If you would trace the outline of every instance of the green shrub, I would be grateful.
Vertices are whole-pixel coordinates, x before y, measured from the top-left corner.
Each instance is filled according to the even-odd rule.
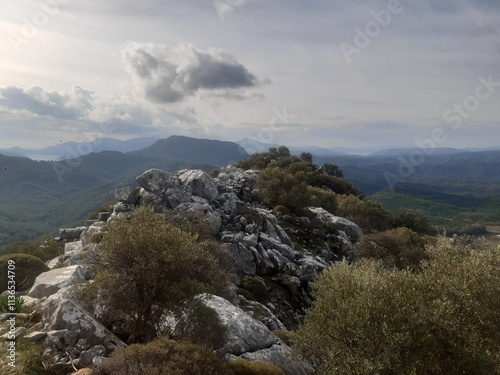
[[[392,219],[388,211],[387,211],[377,202],[368,200],[364,200],[354,195],[337,195],[338,209],[337,214],[359,225],[365,233],[384,231],[393,228]]]
[[[17,292],[25,291],[30,289],[38,275],[49,270],[48,266],[37,257],[25,254],[10,254],[0,257],[0,290],[3,291],[8,290],[8,285],[14,285],[7,282],[12,280],[12,272],[15,272],[15,284]],[[12,268],[12,264],[15,264],[15,269]],[[9,267],[11,272],[9,274]]]
[[[272,209],[277,213],[278,213],[282,215],[290,215],[290,210],[286,208],[286,207],[282,205],[277,205],[279,206],[276,206]]]
[[[302,173],[292,174],[287,170],[276,166],[271,166],[261,171],[259,175],[258,180],[258,188],[263,202],[270,207],[281,205],[293,209],[303,207],[307,204],[307,186],[304,175]]]
[[[237,359],[230,362],[231,369],[233,370],[234,375],[285,375],[282,369],[270,363],[263,362],[259,361],[251,361],[243,359]]]
[[[229,365],[215,354],[214,352],[202,347],[190,343],[174,341],[162,338],[145,345],[137,344],[131,345],[124,349],[118,350],[113,353],[109,359],[92,371],[92,375],[115,375],[119,374],[128,375],[203,375],[209,374],[226,375],[232,375]]]
[[[386,267],[395,267],[401,269],[409,268],[416,270],[420,268],[421,261],[428,258],[426,250],[426,241],[416,233],[406,228],[399,228],[380,233],[367,235],[363,236],[360,241],[356,244],[352,253],[353,258],[357,260],[362,259],[368,259],[381,260]]]
[[[500,374],[500,332],[498,328],[500,324],[500,249],[473,249],[456,241],[440,238],[436,245],[428,247],[429,259],[423,262],[421,271],[417,273],[406,270],[388,269],[379,262],[365,261],[351,264],[341,263],[323,273],[314,284],[315,305],[308,312],[303,325],[297,332],[294,339],[294,350],[316,368],[318,375],[409,374]]]
[[[96,273],[95,281],[89,288],[99,296],[99,303],[106,306],[103,317],[104,322],[120,323],[122,329],[129,337],[129,342],[149,342],[157,336],[157,327],[165,311],[180,312],[183,302],[197,294],[207,292],[218,293],[226,287],[227,273],[218,260],[222,258],[220,246],[215,246],[213,241],[199,241],[198,237],[177,228],[166,222],[163,215],[154,213],[150,208],[141,207],[131,218],[118,218],[111,223],[100,245],[100,250],[92,265]]]
[[[64,253],[64,248],[62,244],[61,244],[52,237],[47,237],[42,239],[24,242],[14,243],[6,246],[5,250],[5,254],[26,254],[35,256],[39,258],[44,262],[52,259]]]
[[[337,199],[337,195],[330,191],[324,189],[308,186],[308,205],[316,207],[321,207],[334,215],[338,209]]]
[[[422,211],[418,210],[409,209],[405,209],[399,213],[395,219],[395,225],[399,227],[405,227],[417,233],[422,234],[432,234],[432,229],[426,216]]]
[[[22,309],[24,304],[24,300],[20,297],[16,297],[8,295],[9,294],[5,294],[0,296],[0,312],[15,313],[19,313]]]

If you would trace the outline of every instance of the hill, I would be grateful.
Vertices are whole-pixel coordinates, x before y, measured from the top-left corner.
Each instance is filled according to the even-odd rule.
[[[82,222],[96,205],[112,199],[112,193],[115,188],[132,183],[137,175],[148,169],[155,168],[172,171],[189,168],[201,169],[205,171],[243,159],[247,156],[238,145],[228,142],[194,139],[186,137],[173,137],[158,142],[140,152],[123,153],[116,151],[106,151],[84,155],[78,158],[54,162],[44,161],[35,161],[25,157],[0,156],[0,247],[11,242],[28,240],[47,234],[54,233],[61,225],[72,225]]]

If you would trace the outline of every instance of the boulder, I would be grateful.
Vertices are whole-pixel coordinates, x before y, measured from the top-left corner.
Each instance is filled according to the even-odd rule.
[[[357,241],[363,234],[361,228],[356,224],[342,217],[336,216],[327,211],[322,208],[314,207],[309,207],[308,209],[315,214],[318,219],[325,225],[334,225],[338,229],[345,232],[348,237],[354,241]]]
[[[255,275],[256,271],[256,265],[255,261],[254,252],[245,247],[244,245],[236,243],[229,243],[223,243],[223,248],[228,255],[229,255],[229,259],[233,267],[234,272],[239,275]]]
[[[141,175],[136,178],[137,181],[142,188],[149,192],[164,198],[166,197],[166,193],[168,189],[176,187],[180,184],[178,180],[172,173],[158,169],[150,169],[145,172]]]
[[[115,190],[114,195],[117,200],[124,203],[133,205],[137,204],[139,197],[139,193],[140,189],[139,188],[127,187],[123,187]]]
[[[227,340],[222,352],[230,358],[239,357],[251,360],[258,360],[272,363],[282,368],[287,375],[308,375],[313,372],[311,367],[306,363],[295,361],[292,356],[291,348],[289,347],[269,330],[264,324],[251,317],[242,310],[221,297],[205,294],[198,297],[206,306],[212,308],[217,314],[221,322],[227,328]]]
[[[63,228],[59,229],[59,240],[67,242],[71,242],[74,241],[79,240],[82,233],[84,231],[88,228],[84,226],[80,226],[82,227],[70,228]]]
[[[84,339],[86,347],[92,347],[98,345],[102,345],[105,349],[107,355],[116,349],[127,347],[122,341],[100,323],[78,303],[60,291],[60,292],[48,297],[45,303],[43,322],[48,330],[62,330],[76,332],[76,337],[71,337],[64,332],[65,346],[75,342],[75,346]]]
[[[178,177],[182,184],[186,185],[191,187],[192,194],[199,197],[204,198],[210,201],[214,199],[218,196],[218,189],[216,184],[214,180],[206,173],[201,170],[188,170],[181,174]]]
[[[98,345],[94,346],[88,350],[82,352],[79,358],[79,365],[84,366],[91,366],[93,363],[94,358],[99,357],[101,357],[105,355],[106,351],[105,347],[101,345]]]
[[[84,267],[77,265],[56,269],[42,273],[36,279],[34,284],[27,295],[34,298],[40,298],[47,297],[55,293],[62,288],[66,287],[75,283],[83,282],[86,280]]]

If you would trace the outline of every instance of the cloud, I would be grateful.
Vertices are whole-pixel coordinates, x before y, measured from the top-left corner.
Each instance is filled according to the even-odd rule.
[[[141,89],[148,100],[158,103],[172,103],[182,101],[185,97],[192,96],[200,90],[212,91],[217,90],[222,90],[230,95],[232,91],[257,86],[259,82],[255,75],[232,56],[220,50],[213,49],[203,50],[197,48],[190,44],[181,44],[174,48],[152,43],[142,43],[130,42],[122,51],[122,60],[126,70],[131,76],[135,85]]]
[[[69,92],[63,92],[47,91],[38,86],[32,86],[25,89],[12,85],[10,86],[0,87],[0,106],[10,111],[26,111],[32,114],[42,116],[48,116],[61,119],[81,119],[85,117],[86,113],[92,110],[93,92],[76,86]]]

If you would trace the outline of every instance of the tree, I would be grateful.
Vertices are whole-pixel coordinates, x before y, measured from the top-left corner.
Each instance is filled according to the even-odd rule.
[[[302,173],[292,174],[288,172],[288,171],[278,167],[268,167],[261,172],[258,181],[258,186],[263,202],[272,207],[279,205],[283,205],[290,208],[300,208],[307,204],[307,186]]]
[[[395,224],[400,227],[405,227],[414,231],[420,234],[430,234],[432,231],[428,219],[424,213],[420,210],[406,209],[401,211],[398,215],[395,220]]]
[[[309,163],[313,163],[313,155],[309,152],[302,152],[299,157],[301,157],[299,158],[305,162]]]
[[[95,282],[89,288],[96,291],[99,298],[99,304],[104,307],[103,321],[119,324],[128,336],[130,342],[148,342],[156,337],[159,323],[167,312],[177,313],[182,303],[197,294],[206,292],[217,293],[226,287],[227,273],[220,264],[220,248],[207,241],[199,241],[197,236],[181,230],[166,222],[163,215],[156,214],[149,208],[142,207],[138,209],[130,219],[118,218],[112,222],[100,245],[101,249],[93,264],[96,272]]]
[[[352,374],[426,374],[430,375],[453,374],[500,374],[500,299],[500,249],[483,248],[479,250],[459,241],[441,238],[429,250],[429,260],[423,262],[421,271],[417,273],[406,270],[388,269],[379,262],[365,261],[352,264],[342,263],[323,273],[314,285],[315,305],[308,313],[303,325],[294,337],[294,347],[301,356],[316,366],[318,375]]]

